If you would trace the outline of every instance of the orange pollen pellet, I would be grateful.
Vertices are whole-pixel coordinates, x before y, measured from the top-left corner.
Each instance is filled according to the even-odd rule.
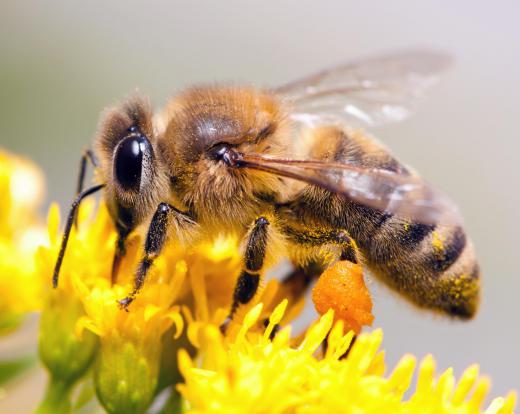
[[[362,327],[371,325],[374,318],[372,314],[372,300],[364,281],[362,267],[348,261],[341,261],[334,264],[324,271],[318,280],[312,292],[312,299],[319,314],[324,314],[330,309],[334,310],[336,320],[343,320],[347,329],[350,329],[359,334]]]

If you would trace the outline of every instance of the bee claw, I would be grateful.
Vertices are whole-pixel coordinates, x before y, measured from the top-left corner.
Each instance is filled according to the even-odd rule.
[[[229,325],[230,325],[231,321],[232,321],[232,317],[230,316],[228,316],[225,321],[221,324],[219,328],[221,333],[224,335],[225,335]]]
[[[128,312],[128,306],[133,302],[134,298],[132,297],[127,297],[123,299],[117,301],[120,309],[125,311]]]

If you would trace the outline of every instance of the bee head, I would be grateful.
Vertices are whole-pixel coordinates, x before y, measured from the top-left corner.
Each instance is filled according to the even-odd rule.
[[[278,179],[261,172],[237,168],[235,155],[241,153],[279,154],[285,149],[286,124],[280,104],[272,94],[250,88],[214,87],[189,89],[170,103],[165,112],[166,126],[161,144],[170,163],[175,190],[184,204],[193,207],[201,215],[222,212],[224,205],[236,210],[235,215],[242,211],[246,214],[258,204],[255,195],[276,191]]]
[[[154,207],[158,200],[159,189],[162,183],[160,161],[154,148],[156,140],[152,124],[152,112],[148,102],[138,97],[133,97],[127,101],[120,107],[113,108],[107,111],[103,117],[95,143],[95,149],[100,161],[100,172],[102,180],[106,183],[106,199],[109,210],[117,225],[123,228],[130,230],[142,222],[144,218]]]

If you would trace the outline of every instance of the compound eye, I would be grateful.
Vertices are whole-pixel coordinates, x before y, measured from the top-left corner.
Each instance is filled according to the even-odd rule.
[[[143,158],[149,149],[150,144],[144,136],[130,136],[121,141],[116,150],[114,162],[114,171],[115,177],[120,185],[126,190],[131,190],[138,191],[140,187],[143,162]]]

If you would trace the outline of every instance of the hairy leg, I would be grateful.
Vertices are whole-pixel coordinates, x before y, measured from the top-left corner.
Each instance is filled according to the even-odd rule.
[[[339,260],[347,260],[354,263],[358,263],[358,258],[357,247],[346,231],[340,230],[315,230],[311,231],[301,230],[297,230],[291,227],[285,227],[281,229],[290,242],[305,248],[316,248],[327,245],[337,245],[341,247]],[[294,270],[284,278],[282,283],[288,288],[293,298],[301,297],[307,290],[313,280],[320,276],[326,266],[318,260],[313,260],[303,265],[296,264]]]
[[[259,217],[255,222],[248,236],[244,258],[244,267],[236,283],[233,295],[233,303],[228,317],[228,321],[231,319],[238,308],[242,304],[247,304],[254,296],[258,288],[260,280],[260,273],[264,262],[266,251],[268,236],[269,221],[263,217]]]
[[[186,213],[179,211],[174,207],[166,203],[160,203],[155,211],[148,229],[144,247],[144,254],[138,266],[134,282],[134,287],[131,293],[126,297],[118,302],[123,309],[126,309],[135,298],[144,283],[149,270],[153,264],[156,257],[161,253],[167,238],[167,233],[168,227],[171,223],[170,220],[176,220],[178,225],[194,225],[195,223],[191,217]]]
[[[299,231],[289,227],[282,229],[288,238],[292,242],[307,248],[318,247],[326,245],[337,245],[341,247],[339,256],[339,260],[346,260],[351,262],[357,264],[359,260],[356,244],[346,231],[340,230],[328,230]],[[296,265],[294,270],[281,282],[288,287],[293,298],[297,299],[306,293],[313,280],[318,278],[324,270],[326,266],[318,261],[311,261],[303,266]],[[355,335],[349,347],[341,358],[345,358],[351,350],[356,339]],[[328,335],[323,342],[323,353],[326,352],[328,344]]]

